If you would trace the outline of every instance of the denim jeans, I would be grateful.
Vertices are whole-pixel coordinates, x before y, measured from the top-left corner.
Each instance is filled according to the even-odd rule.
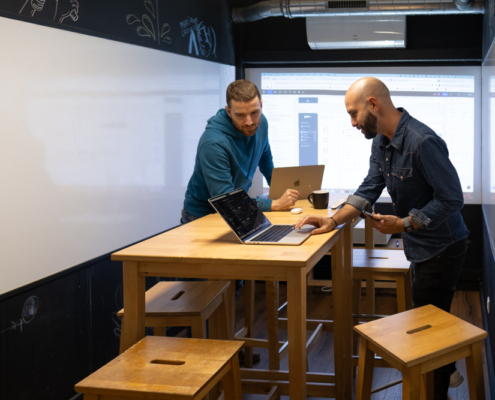
[[[190,214],[183,208],[181,214],[180,224],[186,224],[193,221],[197,219],[199,219],[199,217],[196,217]]]
[[[451,303],[456,289],[456,284],[465,258],[467,247],[467,239],[462,239],[449,246],[446,250],[429,260],[419,263],[411,263],[412,273],[412,289],[414,308],[431,304],[447,312],[450,312]],[[456,370],[455,363],[434,370],[434,400],[446,400],[449,386],[450,375]]]

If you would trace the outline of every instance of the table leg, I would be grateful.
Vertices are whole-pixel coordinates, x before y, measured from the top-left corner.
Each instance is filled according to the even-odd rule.
[[[246,337],[249,338],[254,338],[254,317],[255,295],[255,280],[245,280],[244,286],[245,290],[245,308],[244,312],[245,326],[248,330]],[[250,346],[244,346],[244,366],[247,368],[253,368],[253,354],[254,348]]]
[[[145,277],[138,274],[138,262],[131,262],[123,261],[123,291],[125,316],[121,330],[121,352],[126,350],[145,337]]]
[[[333,308],[333,319],[334,323],[333,327],[334,337],[334,352],[336,385],[336,399],[344,399],[345,385],[344,360],[344,296],[342,283],[344,282],[344,235],[340,234],[337,241],[331,250],[332,282]]]
[[[305,271],[298,268],[294,268],[289,270],[287,277],[288,318],[289,359],[289,390],[291,399],[306,399],[306,332],[306,278]]]
[[[269,366],[271,370],[280,370],[279,341],[278,313],[279,299],[279,281],[265,281],[266,293],[266,301],[267,323],[269,350]]]
[[[353,261],[353,240],[352,235],[353,231],[352,227],[349,223],[344,229],[344,263],[343,267],[344,275],[344,279],[342,283],[345,309],[344,310],[344,362],[345,384],[345,398],[351,400],[353,397],[353,369],[352,365],[353,343],[353,321],[352,317],[353,311],[353,271],[352,267]]]

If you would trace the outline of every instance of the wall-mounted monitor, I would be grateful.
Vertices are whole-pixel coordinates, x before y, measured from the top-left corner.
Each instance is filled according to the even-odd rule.
[[[354,193],[368,172],[371,142],[352,126],[344,104],[345,93],[352,83],[365,76],[373,76],[382,80],[390,89],[394,106],[405,108],[411,115],[429,126],[446,141],[452,161],[459,175],[466,203],[481,203],[481,166],[480,161],[481,143],[481,67],[432,67],[340,68],[303,68],[295,69],[255,68],[247,69],[245,78],[256,83],[262,94],[264,115],[268,118],[270,143],[276,167],[319,164],[326,165],[322,187],[341,193]],[[390,200],[385,191],[379,201]],[[265,192],[268,185],[263,181]]]

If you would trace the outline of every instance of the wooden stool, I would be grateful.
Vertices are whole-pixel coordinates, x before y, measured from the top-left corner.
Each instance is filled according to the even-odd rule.
[[[210,318],[209,327],[211,338],[228,339],[227,314],[226,308],[227,300],[227,289],[230,285],[230,281],[176,281],[172,282],[160,282],[146,292],[145,305],[145,326],[154,328],[154,336],[166,336],[166,327],[173,326],[190,326],[193,338],[206,338],[206,320]],[[124,309],[116,313],[122,320],[123,327]],[[124,351],[121,346],[120,352]]]
[[[168,400],[201,399],[223,378],[224,398],[230,400],[242,400],[238,353],[243,346],[243,342],[148,336],[88,377],[75,386],[76,392],[84,393],[84,400],[127,399],[131,400],[146,399]]]
[[[398,312],[402,312],[407,310],[412,309],[412,283],[410,269],[410,263],[406,258],[404,251],[375,249],[353,249],[353,277],[355,284],[354,290],[355,296],[355,304],[354,313],[359,315],[359,310],[361,286],[361,280],[366,280],[366,314],[375,314],[375,289],[374,284],[375,280],[395,281],[397,289],[397,302]]]
[[[255,281],[245,281],[245,326],[235,334],[236,340],[243,340],[245,343],[245,362],[244,366],[247,368],[252,368],[252,352],[254,347],[267,348],[269,355],[269,370],[280,370],[280,362],[288,353],[288,341],[279,341],[279,329],[287,329],[287,318],[279,318],[278,316],[280,311],[287,307],[288,301],[279,306],[279,281],[265,281],[267,324],[268,339],[253,339],[254,329],[254,312],[255,290]],[[307,329],[313,331],[306,343],[307,355],[311,350],[324,330],[328,330],[332,322],[328,321],[314,320],[307,320]],[[308,358],[306,358],[306,368],[308,371]]]
[[[280,370],[280,360],[288,354],[288,342],[279,341],[279,321],[278,317],[279,307],[279,282],[275,281],[265,281],[266,295],[267,325],[268,339],[253,339],[254,333],[254,315],[255,293],[255,281],[247,280],[245,283],[245,313],[245,326],[235,334],[235,338],[245,342],[245,352],[244,367],[251,368],[253,364],[253,347],[268,348],[269,356],[269,368],[273,370]]]
[[[487,336],[486,332],[432,305],[428,305],[354,327],[355,331],[361,336],[356,400],[370,399],[374,364],[376,354],[392,366],[402,372],[403,399],[420,399],[420,392],[423,399],[433,397],[433,370],[464,358],[466,360],[470,400],[485,400],[482,365],[481,342]]]

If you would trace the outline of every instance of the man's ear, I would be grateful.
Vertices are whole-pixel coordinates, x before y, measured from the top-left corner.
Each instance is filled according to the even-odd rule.
[[[232,118],[231,116],[231,112],[228,106],[225,106],[225,108],[229,117]]]
[[[260,100],[260,108],[264,107],[263,106],[263,100]]]
[[[367,103],[371,110],[375,112],[378,110],[378,100],[374,97],[372,96],[368,98]]]

